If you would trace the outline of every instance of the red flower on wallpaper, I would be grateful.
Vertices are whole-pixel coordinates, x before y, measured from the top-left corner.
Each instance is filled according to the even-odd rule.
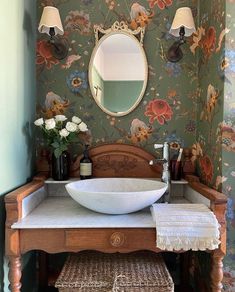
[[[210,182],[212,181],[213,173],[213,165],[211,160],[209,156],[208,155],[204,155],[206,156],[201,157],[199,161],[201,170],[202,173],[206,182]]]
[[[156,120],[162,125],[167,121],[171,120],[173,113],[173,112],[170,106],[165,100],[159,99],[155,99],[151,101],[150,101],[148,105],[146,107],[145,115],[149,117],[149,122],[152,123]]]
[[[49,69],[52,67],[53,63],[54,65],[59,63],[59,61],[53,57],[53,56],[51,52],[51,46],[49,42],[44,40],[42,40],[37,42],[36,51],[36,64],[39,65],[46,64],[47,69]]]
[[[212,53],[215,49],[216,41],[216,31],[214,27],[212,26],[211,26],[206,30],[205,35],[202,39],[202,41],[201,45],[203,49],[205,57],[208,59]]]
[[[173,0],[148,0],[149,4],[149,7],[152,8],[156,5],[162,10],[169,6],[171,6],[173,2]]]

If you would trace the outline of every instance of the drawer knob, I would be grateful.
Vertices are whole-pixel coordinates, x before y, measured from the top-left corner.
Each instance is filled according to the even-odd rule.
[[[116,232],[112,234],[110,238],[110,242],[112,246],[117,247],[119,247],[123,245],[124,241],[125,238],[123,233],[119,232]]]

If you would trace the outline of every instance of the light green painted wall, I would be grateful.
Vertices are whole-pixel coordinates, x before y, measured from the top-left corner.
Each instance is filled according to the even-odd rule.
[[[5,218],[4,195],[8,192],[23,184],[32,176],[33,170],[33,157],[34,149],[32,141],[32,124],[35,114],[35,53],[36,5],[34,1],[28,0],[19,0],[15,1],[1,0],[0,16],[1,40],[0,52],[1,58],[0,81],[0,131],[1,135],[0,150],[1,159],[0,168],[0,269],[0,291],[8,292],[7,285],[7,268],[4,264],[4,232]],[[24,291],[32,291],[30,287],[25,287]],[[26,263],[32,259],[26,257],[24,261]],[[33,279],[30,275],[29,279]],[[4,278],[6,283],[4,284]]]
[[[113,112],[118,112],[126,111],[132,107],[135,102],[137,97],[139,96],[143,86],[143,81],[104,81],[104,91],[105,95],[104,100],[104,107],[108,109]]]

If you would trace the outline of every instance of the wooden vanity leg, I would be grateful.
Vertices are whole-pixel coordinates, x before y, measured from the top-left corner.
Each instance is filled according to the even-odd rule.
[[[19,256],[9,256],[9,277],[8,275],[9,281],[10,283],[9,288],[11,292],[20,292],[21,286],[21,281],[20,283],[21,277],[21,273],[22,275],[21,268],[21,257]]]
[[[221,292],[223,287],[222,283],[223,275],[223,255],[220,253],[215,252],[211,254],[212,259],[211,276],[211,284],[212,292]]]

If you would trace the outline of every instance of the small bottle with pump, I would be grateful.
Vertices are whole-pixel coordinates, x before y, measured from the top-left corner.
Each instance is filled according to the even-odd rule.
[[[85,145],[85,150],[84,148],[83,156],[80,161],[80,178],[81,180],[86,179],[90,179],[92,176],[92,161],[90,157],[89,158],[89,153],[88,149],[89,145]]]

